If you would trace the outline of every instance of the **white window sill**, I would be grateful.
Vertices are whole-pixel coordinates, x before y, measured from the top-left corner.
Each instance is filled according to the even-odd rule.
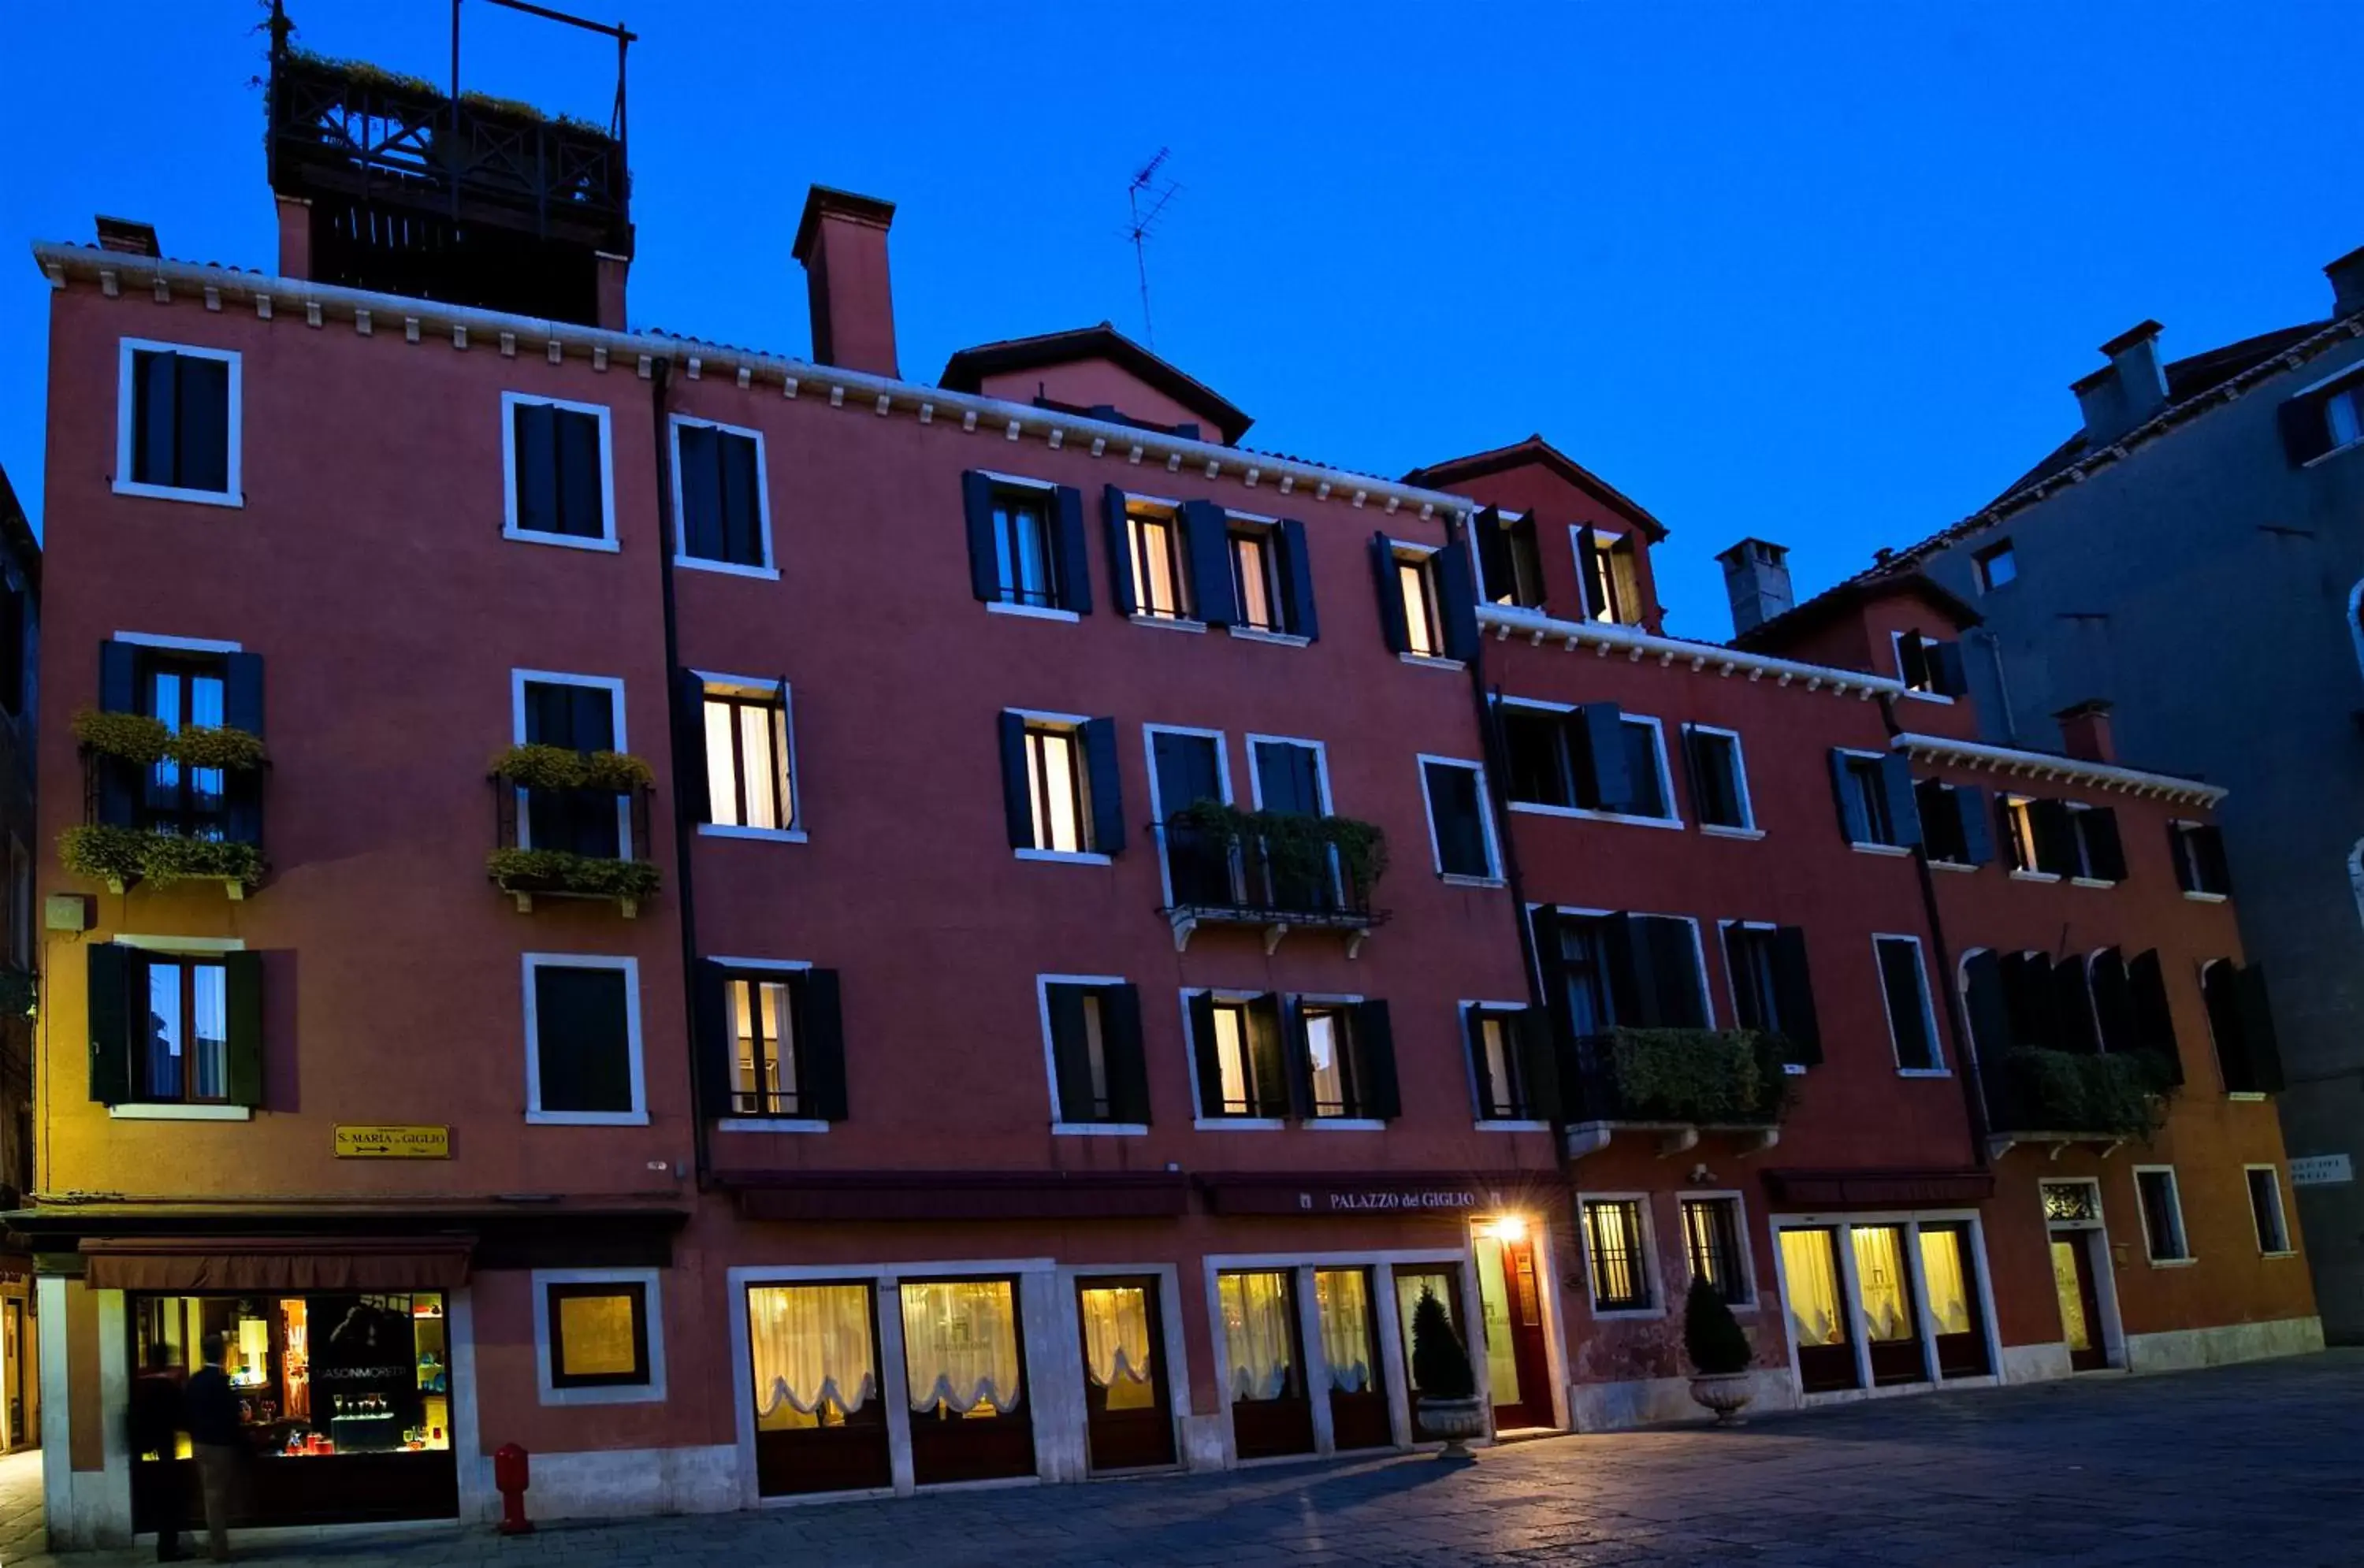
[[[1078,1123],[1054,1122],[1050,1129],[1054,1136],[1111,1136],[1127,1137],[1146,1136],[1149,1130],[1147,1124],[1106,1122]]]
[[[2087,888],[2108,889],[2118,885],[2114,881],[2080,876],[2070,878],[2071,885]]]
[[[1932,859],[1928,862],[1932,870],[1968,873],[1979,870],[1978,866],[1970,863],[1947,860],[1939,860]]]
[[[2265,1103],[2269,1097],[2264,1092],[2241,1092],[2228,1091],[2225,1096],[2228,1102],[2240,1103]]]
[[[988,613],[1065,623],[1077,623],[1081,619],[1077,612],[1051,606],[1035,606],[997,600],[987,601],[985,606]]]
[[[2180,1268],[2191,1266],[2199,1261],[2195,1256],[2166,1259],[2149,1259],[2150,1266],[2156,1269]]]
[[[1022,848],[1012,850],[1012,856],[1020,861],[1090,865],[1110,865],[1113,858],[1107,854],[1089,851],[1065,851]]]
[[[1299,648],[1308,647],[1312,639],[1300,635],[1233,625],[1224,628],[1232,638],[1255,642]]]
[[[1852,842],[1849,848],[1857,852],[1896,858],[1909,858],[1912,852],[1909,848],[1893,844],[1865,842]]]
[[[1752,841],[1764,840],[1767,835],[1763,829],[1751,827],[1737,827],[1701,823],[1699,829],[1701,835],[1740,840]]]
[[[1512,812],[1574,819],[1619,823],[1654,828],[1679,829],[1685,825],[1679,817],[1656,817],[1613,812],[1513,801],[1508,807]]]
[[[2347,452],[2364,447],[2364,439],[2342,444],[2316,456],[2302,465],[2302,471],[2330,461]]]
[[[1629,1320],[1635,1321],[1664,1320],[1667,1315],[1664,1307],[1644,1308],[1594,1308],[1590,1315],[1597,1320],[1608,1321]]]
[[[1896,1073],[1901,1078],[1931,1079],[1951,1078],[1953,1074],[1950,1069],[1942,1067],[1912,1069],[1899,1067]]]
[[[647,1126],[650,1119],[645,1111],[618,1112],[553,1112],[530,1109],[524,1114],[528,1125],[578,1126]]]
[[[589,538],[504,527],[503,539],[524,542],[598,552],[615,553],[619,551],[619,543],[612,537]]]
[[[1186,617],[1165,616],[1143,612],[1136,612],[1128,617],[1133,625],[1202,635],[1208,628],[1204,622]]]
[[[1476,888],[1500,888],[1506,885],[1505,880],[1499,876],[1439,872],[1439,880],[1445,884]]]
[[[1387,1121],[1378,1118],[1315,1116],[1307,1118],[1303,1124],[1308,1129],[1328,1131],[1376,1131],[1387,1129]]]
[[[814,1118],[745,1117],[727,1117],[717,1119],[716,1126],[718,1131],[739,1133],[826,1134],[831,1125],[828,1121]]]
[[[1399,662],[1409,666],[1451,672],[1466,672],[1467,666],[1464,661],[1446,657],[1409,652],[1399,653]]]
[[[776,568],[766,566],[754,566],[711,561],[676,553],[673,563],[678,568],[769,581],[779,581],[780,573]]]
[[[708,823],[697,825],[698,836],[723,839],[802,843],[807,841],[807,833],[801,828],[778,829]]]
[[[1912,699],[1951,706],[1956,700],[1952,695],[1907,688],[1902,695]]]
[[[116,480],[113,484],[114,493],[123,495],[183,502],[233,508],[243,508],[243,496],[235,493],[151,484],[127,480]]]
[[[1475,1129],[1483,1132],[1549,1132],[1552,1125],[1547,1121],[1530,1119],[1479,1119],[1474,1123]]]
[[[2013,868],[2009,873],[2012,880],[2037,883],[2057,883],[2062,879],[2058,873]]]
[[[252,1107],[241,1106],[198,1103],[144,1103],[110,1106],[108,1115],[113,1119],[175,1121],[247,1121],[252,1118]]]
[[[2185,899],[2195,902],[2213,904],[2222,904],[2228,900],[2228,894],[2190,890],[2186,890],[2181,894]]]
[[[665,1393],[646,1384],[628,1385],[603,1385],[547,1389],[541,1391],[539,1402],[542,1407],[570,1407],[664,1402]]]
[[[2293,1248],[2270,1251],[2260,1251],[2259,1258],[2266,1261],[2296,1258],[2299,1254]]]
[[[1281,1118],[1237,1117],[1211,1117],[1200,1116],[1194,1118],[1194,1128],[1199,1130],[1272,1131],[1285,1129],[1287,1123]]]

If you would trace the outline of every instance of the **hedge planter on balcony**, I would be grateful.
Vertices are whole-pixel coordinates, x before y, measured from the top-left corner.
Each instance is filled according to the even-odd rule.
[[[1779,1040],[1750,1030],[1621,1028],[1579,1042],[1580,1093],[1587,1119],[1689,1127],[1762,1127],[1778,1123],[1789,1095]]]
[[[492,774],[521,788],[544,790],[583,790],[622,795],[652,785],[653,773],[647,762],[633,754],[606,751],[582,752],[564,747],[533,744],[514,746],[494,756],[489,769]]]
[[[144,767],[169,761],[192,769],[247,772],[262,767],[268,758],[262,738],[234,727],[188,726],[176,732],[151,715],[83,708],[74,714],[72,727],[79,745],[87,753]]]
[[[229,898],[240,899],[262,880],[264,868],[260,850],[251,843],[200,839],[139,828],[92,824],[68,828],[59,836],[60,861],[70,873],[104,884],[111,893],[120,894],[139,881],[160,890],[184,881],[221,882]]]
[[[1997,1133],[2041,1133],[2123,1140],[2147,1140],[2162,1124],[2162,1097],[2169,1085],[2164,1067],[2144,1052],[2074,1052],[2024,1047],[2009,1051],[2002,1062],[2006,1103],[1998,1108]]]
[[[1372,892],[1388,866],[1385,832],[1374,824],[1349,817],[1269,810],[1249,811],[1212,799],[1200,799],[1157,826],[1172,882],[1172,904],[1165,912],[1175,926],[1177,949],[1186,948],[1192,930],[1201,922],[1264,927],[1269,953],[1289,929],[1333,928],[1347,932],[1349,956],[1357,951],[1364,934],[1386,918],[1371,906]]]
[[[487,874],[502,891],[514,896],[520,913],[530,913],[534,896],[614,900],[626,918],[636,917],[640,902],[653,896],[661,884],[661,873],[652,862],[585,856],[566,851],[505,848],[493,851],[487,861]]]

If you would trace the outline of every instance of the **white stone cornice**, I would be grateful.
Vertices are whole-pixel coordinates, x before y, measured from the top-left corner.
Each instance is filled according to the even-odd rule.
[[[2034,777],[2044,782],[2063,782],[2140,796],[2151,795],[2181,803],[2214,807],[2227,795],[2227,789],[2187,777],[2133,769],[2115,764],[1991,745],[1986,743],[1907,732],[1892,737],[1891,746],[1921,761],[1953,763],[1977,770],[1990,770],[2013,777]]]

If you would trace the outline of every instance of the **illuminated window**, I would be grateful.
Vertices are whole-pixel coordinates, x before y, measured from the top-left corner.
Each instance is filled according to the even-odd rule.
[[[785,833],[797,828],[786,686],[775,683],[708,683],[703,686],[702,709],[707,773],[707,823],[711,826]]]
[[[1584,1232],[1590,1268],[1594,1307],[1597,1311],[1644,1310],[1655,1305],[1641,1205],[1637,1199],[1587,1199],[1583,1206]]]
[[[1072,726],[1030,722],[1025,730],[1027,781],[1034,848],[1063,852],[1080,852],[1087,847],[1089,815],[1078,734]]]
[[[1228,539],[1239,625],[1259,630],[1278,632],[1284,629],[1277,542],[1270,529],[1260,527],[1234,527]]]
[[[551,1284],[545,1285],[551,1384],[553,1388],[602,1387],[649,1384],[647,1286],[637,1282],[614,1284]]]
[[[1396,550],[1393,559],[1396,591],[1400,598],[1405,627],[1406,651],[1420,657],[1441,657],[1444,652],[1440,614],[1440,598],[1433,553]]]
[[[735,975],[725,982],[732,1038],[732,1115],[757,1117],[797,1117],[801,1111],[797,1070],[795,976]]]
[[[1182,550],[1181,530],[1171,511],[1128,506],[1126,520],[1128,545],[1132,560],[1135,592],[1139,615],[1166,619],[1185,619],[1192,614],[1188,563]]]
[[[1745,1263],[1739,1200],[1733,1197],[1684,1198],[1681,1203],[1687,1256],[1693,1278],[1703,1279],[1728,1303],[1744,1306],[1752,1299]]]
[[[1471,523],[1484,601],[1501,606],[1540,609],[1545,605],[1541,553],[1533,515],[1515,516],[1487,508]]]
[[[1277,999],[1270,995],[1220,1000],[1204,994],[1192,998],[1193,1039],[1201,1116],[1277,1118],[1287,1115],[1289,1107]]]

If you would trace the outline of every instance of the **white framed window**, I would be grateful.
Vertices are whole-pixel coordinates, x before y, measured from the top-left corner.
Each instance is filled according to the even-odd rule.
[[[2014,550],[2011,540],[2006,539],[1979,549],[1972,556],[1974,573],[1980,593],[1990,593],[2006,586],[2016,580],[2017,573]]]
[[[614,512],[610,411],[606,405],[586,404],[514,392],[501,394],[505,537],[530,542],[610,552],[618,551]]]
[[[1076,717],[1020,714],[1027,803],[1031,830],[1031,848],[1017,851],[1022,856],[1106,861],[1108,855],[1095,840],[1084,719]]]
[[[2038,801],[2034,797],[2008,793],[1997,796],[1997,809],[2004,832],[2004,845],[2012,875],[2022,880],[2057,881],[2065,873],[2055,851],[2050,865],[2046,863],[2046,840],[2038,833]]]
[[[2184,1227],[2176,1173],[2171,1166],[2137,1166],[2134,1170],[2148,1260],[2155,1265],[2184,1264],[2194,1261]]]
[[[667,1398],[660,1269],[554,1269],[531,1272],[539,1403],[560,1407],[631,1403],[662,1403]]]
[[[1079,517],[1064,517],[1061,487],[1041,480],[989,471],[974,471],[969,479],[982,486],[968,502],[974,507],[972,549],[983,578],[977,588],[989,611],[1069,622],[1079,620],[1078,606],[1087,604],[1087,585],[1074,580],[1073,564],[1083,560],[1079,533],[1071,538],[1068,529],[1080,530]]]
[[[242,355],[238,351],[124,337],[119,342],[117,452],[113,489],[115,494],[242,507]]]
[[[1578,1195],[1588,1286],[1592,1313],[1595,1318],[1663,1317],[1666,1311],[1657,1283],[1656,1255],[1648,1193],[1632,1192]]]
[[[2220,902],[2230,895],[2231,888],[2227,863],[2220,829],[2205,822],[2178,820],[2169,825],[2179,886],[2186,897],[2202,902]]]
[[[1534,515],[1504,512],[1489,507],[1479,511],[1470,525],[1475,566],[1480,601],[1504,607],[1542,610],[1545,603],[1542,554]]]
[[[1632,534],[1578,525],[1570,526],[1570,535],[1584,599],[1584,617],[1595,622],[1640,627],[1643,619],[1636,558],[1637,547]]]
[[[512,669],[513,741],[518,745],[545,745],[580,752],[629,751],[623,681],[619,678],[544,671]],[[515,790],[519,848],[563,850],[596,859],[635,859],[630,796],[618,794],[611,806],[591,792],[536,790],[519,786]]]
[[[675,566],[774,580],[779,576],[774,562],[763,432],[675,413],[671,417]]]
[[[1441,591],[1434,547],[1388,540],[1393,579],[1384,591],[1391,592],[1399,602],[1405,630],[1404,655],[1412,660],[1448,661],[1444,641]]]
[[[2284,1257],[2295,1253],[2286,1218],[2278,1168],[2270,1164],[2250,1164],[2243,1169],[2259,1252],[2264,1257]]]
[[[1703,834],[1746,838],[1763,837],[1755,820],[1741,735],[1734,729],[1688,722],[1680,727],[1689,766],[1692,810]]]
[[[1683,1229],[1688,1280],[1704,1279],[1734,1309],[1752,1309],[1758,1302],[1745,1199],[1738,1191],[1686,1191],[1678,1195]]]
[[[1834,780],[1842,819],[1852,848],[1868,852],[1905,856],[1917,835],[1917,806],[1912,802],[1907,760],[1900,753],[1882,753],[1840,749],[1834,751]],[[1903,788],[1901,799],[1896,787],[1901,774]],[[1902,819],[1906,810],[1912,811],[1912,821]]]
[[[1550,1051],[1550,1041],[1533,1035],[1529,1004],[1523,1001],[1465,1001],[1459,1006],[1478,1128],[1484,1129],[1520,1130],[1550,1129],[1545,1106],[1538,1103],[1543,1086],[1530,1082],[1530,1070],[1549,1073],[1550,1062],[1534,1065],[1533,1057]],[[1547,1090],[1556,1101],[1556,1084]]]
[[[1041,974],[1035,980],[1054,1135],[1143,1136],[1148,1132],[1149,1111],[1137,990],[1121,975]]]
[[[1614,703],[1575,706],[1504,698],[1497,703],[1508,759],[1508,795],[1512,810],[1679,828],[1682,825],[1670,785],[1663,725],[1656,717],[1624,714]]]
[[[1893,667],[1911,695],[1925,701],[1951,703],[1954,699],[1948,663],[1958,667],[1958,656],[1943,651],[1948,645],[1916,629],[1890,631]]]
[[[1286,1069],[1287,1048],[1278,996],[1274,994],[1188,989],[1182,994],[1187,1034],[1192,1051],[1195,1123],[1200,1129],[1277,1129],[1285,1126],[1290,1105]]]
[[[1917,936],[1879,934],[1873,940],[1884,1008],[1898,1071],[1906,1075],[1944,1073],[1946,1070],[1936,1025],[1921,941]]]
[[[622,956],[529,952],[522,956],[526,1080],[526,1118],[529,1123],[556,1125],[647,1125],[637,959]]]
[[[1189,563],[1177,509],[1171,504],[1129,496],[1126,504],[1125,527],[1136,600],[1135,619],[1165,622],[1204,629],[1194,618]]]
[[[1233,627],[1282,635],[1289,631],[1284,608],[1279,541],[1277,531],[1268,525],[1234,517],[1229,522],[1227,546],[1233,583],[1237,617]]]
[[[707,808],[698,828],[701,835],[805,841],[795,762],[791,692],[786,682],[696,672],[705,750]]]
[[[1418,758],[1433,859],[1440,878],[1455,883],[1498,886],[1501,880],[1498,846],[1483,767],[1479,763],[1421,753]]]

